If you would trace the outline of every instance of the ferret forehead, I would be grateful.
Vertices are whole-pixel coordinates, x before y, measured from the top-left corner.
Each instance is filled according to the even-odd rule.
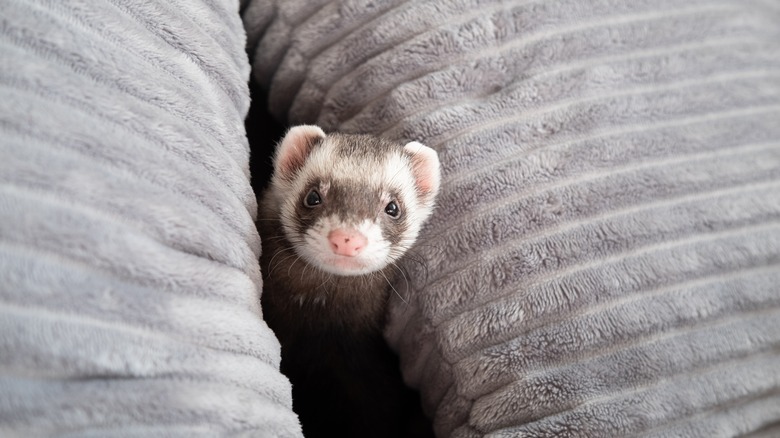
[[[389,155],[401,154],[402,146],[385,139],[368,135],[354,134],[345,134],[335,133],[327,136],[323,142],[323,148],[331,150],[333,154],[342,159],[371,160],[375,160],[384,161]]]
[[[340,183],[351,184],[358,182],[364,185],[380,188],[387,188],[410,183],[409,178],[411,174],[411,164],[408,158],[404,155],[402,147],[391,142],[382,141],[370,136],[330,134],[310,155],[301,176],[308,181],[325,181],[336,184]]]

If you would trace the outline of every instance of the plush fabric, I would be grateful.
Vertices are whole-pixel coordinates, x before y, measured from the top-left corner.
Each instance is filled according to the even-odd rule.
[[[257,206],[248,178],[248,147],[242,121],[249,105],[247,83],[250,67],[244,50],[245,36],[236,2],[198,1],[75,1],[1,0],[0,5],[0,262],[0,436],[209,436],[242,434],[273,437],[301,435],[296,415],[291,412],[290,383],[279,372],[279,344],[262,319],[260,306],[259,239],[253,223]]]
[[[653,1],[601,0],[501,1],[253,0],[244,11],[255,77],[269,91],[271,112],[291,123],[318,123],[327,130],[373,133],[396,139],[422,141],[438,150],[445,174],[439,203],[415,250],[428,269],[408,262],[409,279],[396,281],[410,302],[392,301],[387,339],[399,352],[406,381],[420,390],[439,437],[506,436],[732,436],[753,432],[771,435],[780,420],[780,62],[780,9],[776,2],[732,0]]]

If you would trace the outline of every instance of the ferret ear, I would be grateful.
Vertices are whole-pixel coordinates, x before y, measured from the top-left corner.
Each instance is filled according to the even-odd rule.
[[[320,127],[313,125],[299,125],[290,129],[278,145],[274,161],[275,174],[286,179],[291,178],[303,165],[310,154],[314,146],[322,139],[326,137],[325,133]]]
[[[404,150],[411,158],[416,185],[418,192],[426,202],[432,202],[438,193],[440,182],[440,165],[437,153],[436,151],[418,142],[410,142],[405,145]]]

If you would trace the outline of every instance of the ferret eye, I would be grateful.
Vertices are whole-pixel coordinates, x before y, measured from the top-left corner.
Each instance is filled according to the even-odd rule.
[[[304,199],[304,206],[309,208],[313,208],[321,204],[322,200],[320,194],[316,190],[312,189],[308,193]]]
[[[400,209],[399,207],[395,201],[390,201],[386,206],[384,212],[393,218],[398,218],[400,215]]]

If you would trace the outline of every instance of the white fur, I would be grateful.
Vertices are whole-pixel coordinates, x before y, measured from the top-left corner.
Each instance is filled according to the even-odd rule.
[[[309,228],[304,236],[304,244],[297,248],[300,255],[309,263],[327,272],[339,275],[362,275],[379,270],[387,265],[391,246],[389,242],[383,238],[381,228],[377,223],[365,220],[356,226],[342,223],[339,219],[333,216],[329,216],[320,220],[313,227]],[[341,228],[353,228],[364,235],[367,239],[367,244],[357,256],[349,257],[335,254],[331,251],[328,236],[331,231]]]

